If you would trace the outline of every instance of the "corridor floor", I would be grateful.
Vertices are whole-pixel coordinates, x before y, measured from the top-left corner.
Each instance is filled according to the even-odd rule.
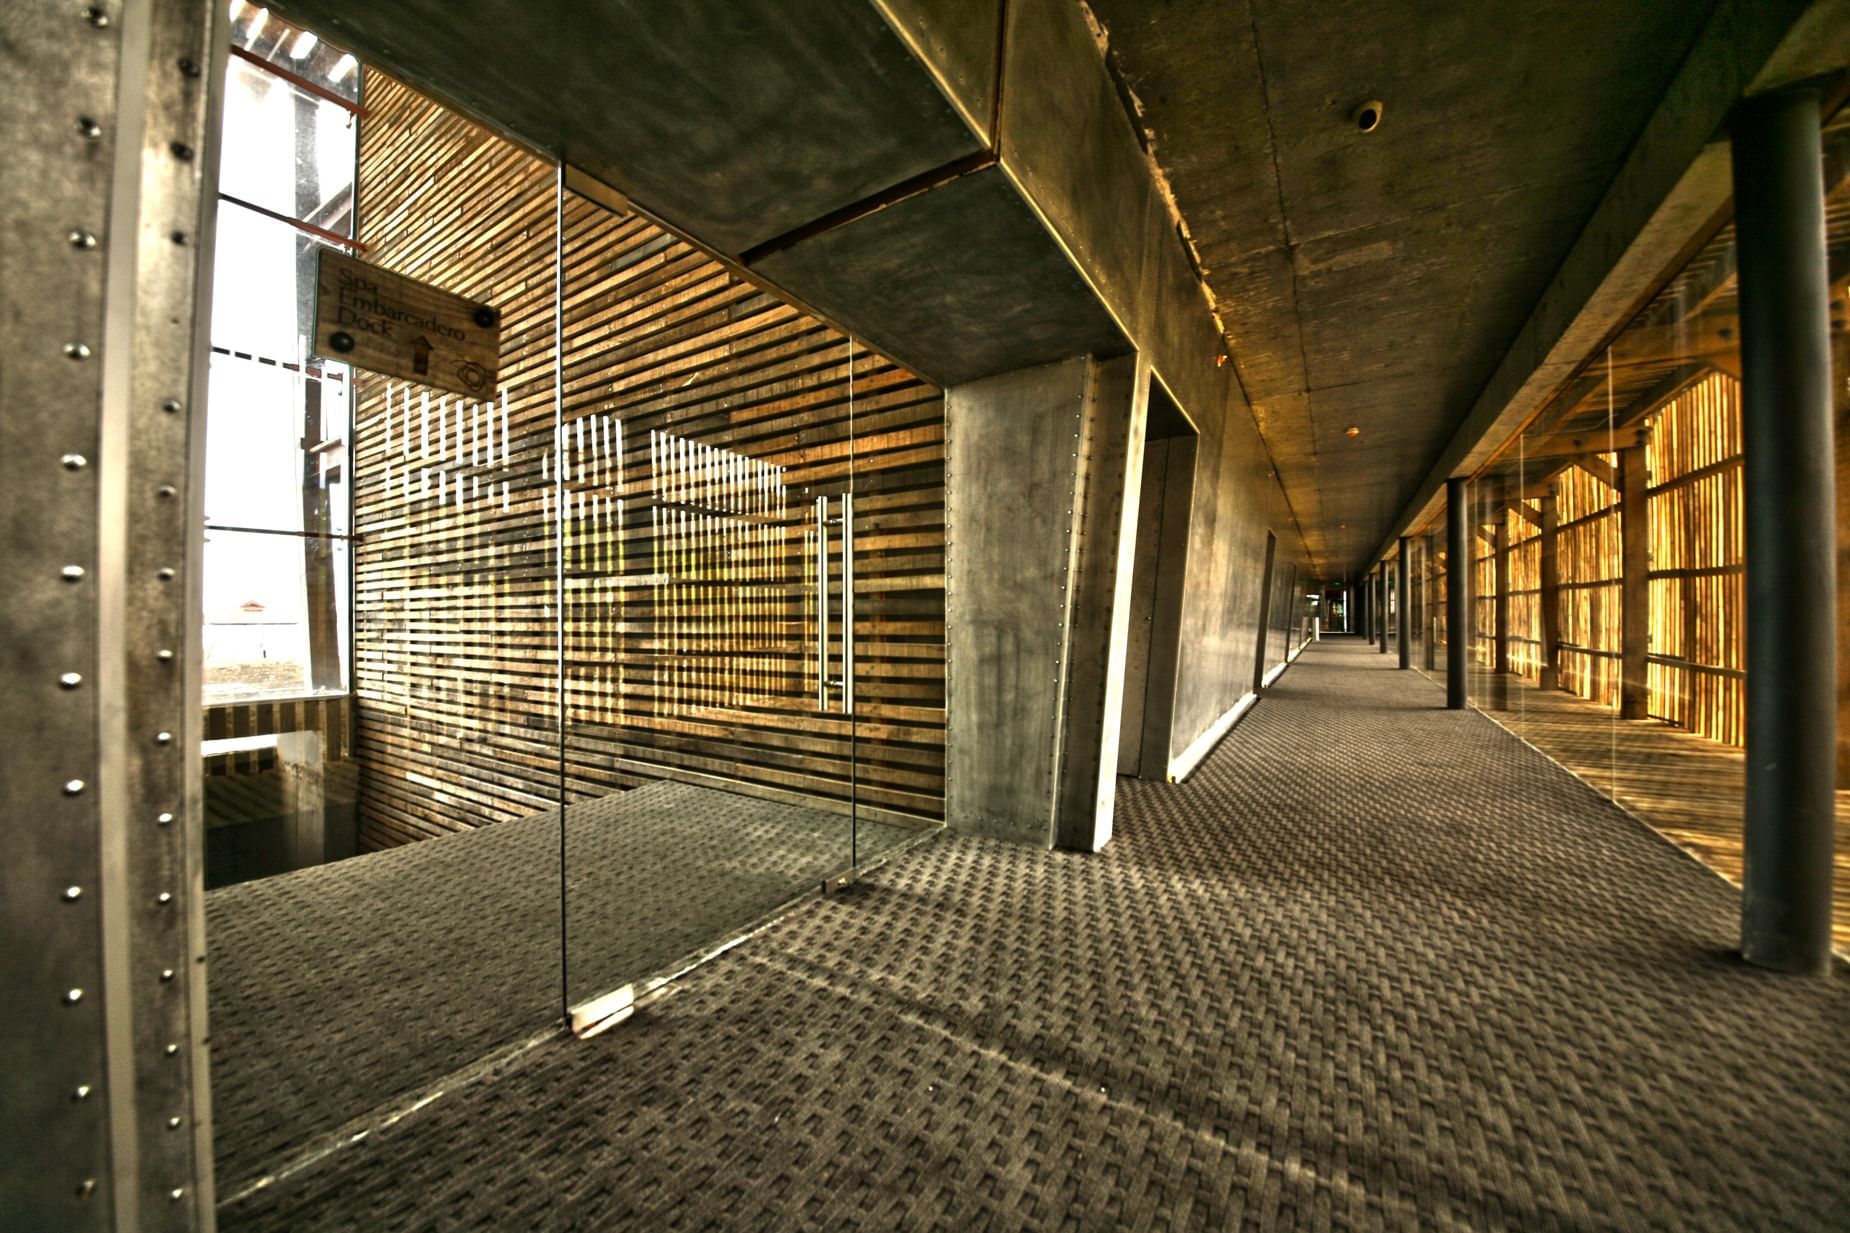
[[[1312,647],[1185,785],[1124,784],[1114,841],[1103,855],[1045,853],[947,834],[712,961],[628,1022],[589,1042],[558,1041],[221,1211],[226,1229],[1547,1229],[1839,1229],[1850,1227],[1850,980],[1769,976],[1733,959],[1738,892],[1479,714],[1442,710],[1443,693],[1352,639]]]

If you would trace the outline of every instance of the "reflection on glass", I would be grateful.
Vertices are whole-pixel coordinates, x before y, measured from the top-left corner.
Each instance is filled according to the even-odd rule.
[[[273,219],[230,202],[219,203],[212,311],[212,343],[220,353],[238,353],[273,363],[302,365],[312,345],[317,253],[325,242],[284,221]]]
[[[309,355],[316,235],[232,202],[221,203],[216,260],[206,490],[207,809],[213,1082],[220,1195],[233,1194],[352,1123],[375,1125],[458,1069],[555,1025],[561,1016],[558,617],[546,460],[558,399],[552,357],[557,276],[553,220],[555,169],[390,80],[368,74],[367,142],[358,169],[366,260],[495,305],[503,317],[500,389],[481,403]],[[263,207],[344,230],[352,199],[354,134],[344,111],[234,55],[227,123],[233,181]],[[234,15],[234,47],[353,98],[360,76],[344,53],[248,4]],[[474,141],[480,156],[463,167],[445,155],[458,141]]]
[[[1734,230],[1727,224],[1708,239],[1632,321],[1543,407],[1524,431],[1474,482],[1481,529],[1476,572],[1481,595],[1500,593],[1495,537],[1507,536],[1510,684],[1519,694],[1520,714],[1499,716],[1559,761],[1728,876],[1739,878],[1745,725],[1745,553],[1741,381]],[[1850,385],[1842,379],[1850,276],[1850,115],[1841,112],[1825,125],[1822,155],[1839,400],[1850,405]],[[1523,495],[1499,512],[1481,494],[1510,483]],[[1494,603],[1476,605],[1479,638],[1499,624]],[[1474,675],[1473,702],[1492,705],[1496,691]],[[1838,936],[1850,944],[1849,909]]]
[[[354,112],[235,56],[229,61],[226,111],[221,150],[219,191],[238,200],[343,236],[350,233],[358,119]]]
[[[207,705],[267,696],[297,697],[345,691],[348,656],[348,554],[346,541],[322,537],[233,532],[215,529],[206,532],[203,574],[204,692]]]
[[[344,536],[350,531],[349,432],[352,376],[345,365],[313,360],[291,367],[216,352],[211,358],[208,395],[212,412],[207,425],[206,522],[212,526]]]

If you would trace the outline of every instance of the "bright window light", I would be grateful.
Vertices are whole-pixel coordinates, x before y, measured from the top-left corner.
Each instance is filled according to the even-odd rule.
[[[290,50],[289,54],[292,59],[299,61],[311,54],[318,42],[318,35],[310,31],[301,31]]]
[[[335,83],[341,82],[356,68],[357,64],[355,57],[350,54],[343,54],[336,64],[331,74],[330,80]]]

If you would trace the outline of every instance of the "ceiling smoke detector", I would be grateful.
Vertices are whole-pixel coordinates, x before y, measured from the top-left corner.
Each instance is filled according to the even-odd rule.
[[[1351,114],[1351,119],[1359,131],[1365,134],[1374,132],[1381,123],[1384,113],[1384,103],[1378,99],[1364,102],[1358,105]]]

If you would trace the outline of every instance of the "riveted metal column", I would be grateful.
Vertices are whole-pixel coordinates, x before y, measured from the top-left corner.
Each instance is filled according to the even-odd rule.
[[[1466,479],[1453,478],[1447,480],[1447,706],[1451,709],[1464,709],[1467,704],[1468,689],[1467,666],[1471,632],[1469,620],[1469,595],[1472,528],[1468,520]]]
[[[11,946],[0,964],[0,1106],[0,1187],[10,1225],[27,1229],[209,1230],[213,1215],[205,1059],[203,840],[196,772],[200,722],[198,575],[206,310],[202,305],[224,63],[223,10],[214,0],[126,0],[86,6],[16,5],[0,11],[0,77],[10,101],[0,133],[13,164],[0,195],[8,225],[0,239],[0,405],[7,447],[0,451],[0,520],[13,574],[0,599],[0,725],[9,735],[2,825],[10,846],[0,869],[0,911]]]
[[[1747,582],[1747,752],[1742,950],[1748,962],[1785,971],[1825,970],[1830,960],[1835,768],[1835,523],[1830,346],[1818,97],[1812,92],[1797,91],[1748,100],[1735,116],[1732,134],[1742,348]]]
[[[1411,538],[1403,536],[1399,540],[1399,554],[1396,570],[1399,614],[1397,643],[1398,649],[1398,668],[1407,669],[1411,666],[1410,628],[1412,621],[1410,564],[1411,556]]]

